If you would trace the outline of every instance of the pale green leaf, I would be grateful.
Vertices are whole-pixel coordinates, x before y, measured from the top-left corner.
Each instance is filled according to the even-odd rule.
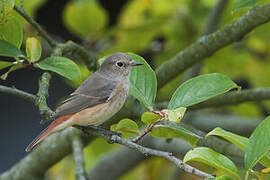
[[[139,131],[138,125],[133,120],[129,119],[122,119],[122,120],[117,123],[119,124],[115,124],[111,126],[111,130],[114,131],[118,132],[122,134],[122,137],[127,138],[131,138],[137,135],[139,135],[140,132]]]
[[[240,136],[236,134],[226,131],[218,127],[217,127],[207,134],[206,137],[213,135],[221,137],[229,141],[237,146],[243,151],[245,152],[246,151],[246,147],[249,141],[249,139],[245,137]],[[270,167],[270,159],[266,154],[260,161],[260,163],[267,167]]]
[[[30,62],[34,62],[38,61],[41,56],[41,49],[42,51],[40,43],[36,38],[32,37],[28,38],[27,37],[26,44],[26,52],[28,59],[29,57]]]
[[[238,178],[239,178],[238,171],[237,167],[234,164],[230,159],[223,155],[219,153],[218,153],[211,149],[206,147],[197,147],[199,148],[195,148],[187,152],[183,160],[184,164],[185,163],[189,161],[194,161],[201,162],[220,170],[226,173],[233,175]]]
[[[153,123],[162,118],[161,116],[152,112],[144,112],[141,117],[141,121],[147,124],[149,124]]]
[[[24,67],[23,64],[18,62],[18,63],[12,66],[6,73],[2,74],[0,78],[4,80],[6,80],[6,79],[11,72],[15,71]]]

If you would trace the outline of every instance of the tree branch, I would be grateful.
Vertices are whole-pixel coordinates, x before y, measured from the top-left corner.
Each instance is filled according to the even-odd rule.
[[[49,35],[41,26],[26,13],[23,8],[20,8],[16,6],[14,6],[14,9],[27,21],[32,25],[45,40],[53,47],[55,47],[57,45],[57,41],[56,41],[51,37]]]
[[[223,13],[225,9],[227,4],[228,4],[228,0],[219,0],[216,4],[214,8],[212,9],[208,15],[206,24],[204,29],[202,35],[208,35],[216,31],[221,19]],[[186,71],[185,76],[183,81],[185,81],[198,75],[199,75],[201,68],[203,65],[203,61],[200,62],[195,64],[192,67]]]
[[[115,180],[120,178],[124,174],[131,170],[138,165],[144,161],[149,159],[149,156],[145,157],[144,155],[137,152],[124,146],[106,154],[96,163],[94,167],[87,171],[89,179],[102,180],[106,180],[109,175],[110,180]],[[140,144],[142,144],[147,147],[155,149],[159,149],[163,151],[168,151],[173,153],[179,158],[183,158],[186,153],[192,148],[189,143],[183,140],[175,138],[169,142],[165,140],[167,139],[161,138],[154,138],[150,136],[145,136],[147,137],[143,138]],[[216,151],[233,157],[238,160],[243,159],[244,153],[238,148],[234,145],[219,138],[215,137],[210,137],[206,139],[201,139],[197,142],[201,144],[199,145],[204,145],[208,147],[212,148]],[[117,167],[115,166],[115,162],[119,162]]]
[[[270,88],[256,88],[254,89],[245,90],[239,91],[235,91],[224,94],[216,97],[209,100],[190,107],[189,109],[193,110],[196,109],[200,109],[212,107],[219,107],[223,106],[239,104],[244,102],[253,101],[258,101],[270,99]]]
[[[48,93],[49,85],[49,84],[51,77],[50,73],[46,72],[44,72],[41,77],[40,81],[39,82],[39,89],[37,95],[36,103],[35,103],[39,108],[40,113],[43,117],[47,118],[51,117],[51,116],[54,112],[49,108],[47,104],[46,99],[49,95]]]
[[[84,163],[83,146],[83,145],[79,136],[75,135],[72,139],[72,143],[73,153],[75,165],[75,174],[76,180],[87,180],[85,168]]]
[[[270,4],[265,4],[267,5],[254,7],[243,16],[237,19],[237,20],[212,34],[203,37],[199,39],[199,40],[180,52],[174,57],[170,60],[164,63],[156,69],[156,71],[158,82],[158,87],[160,88],[172,79],[196,63],[201,61],[205,58],[210,56],[218,50],[232,43],[240,40],[247,34],[251,31],[258,26],[270,21]]]
[[[94,133],[102,137],[112,143],[117,143],[125,146],[131,149],[138,151],[146,156],[151,155],[164,158],[173,163],[179,168],[183,170],[188,173],[193,174],[200,177],[205,179],[206,178],[214,177],[214,176],[201,171],[187,164],[185,164],[179,159],[172,155],[172,153],[163,151],[161,151],[145,147],[135,143],[130,140],[124,139],[116,135],[109,136],[100,132],[95,130],[95,132]]]
[[[8,87],[1,85],[0,86],[0,92],[14,95],[21,98],[26,100],[34,104],[35,104],[36,100],[37,97],[34,95],[21,90],[19,90],[14,87],[10,88],[12,87]]]

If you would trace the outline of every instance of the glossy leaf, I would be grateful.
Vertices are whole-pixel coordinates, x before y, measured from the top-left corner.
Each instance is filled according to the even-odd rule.
[[[27,38],[26,43],[26,52],[27,56],[31,62],[33,62],[38,61],[41,56],[41,49],[42,51],[40,43],[36,38],[32,37],[31,38]]]
[[[123,119],[117,124],[115,124],[111,126],[111,130],[114,131],[121,133],[124,138],[131,138],[135,136],[135,135],[139,135],[140,132],[139,131],[138,125],[133,120],[129,119]]]
[[[270,143],[269,138],[270,140],[270,134],[268,133],[270,130],[270,116],[269,116],[261,122],[253,132],[249,139],[249,141],[246,148],[245,159],[245,168],[247,169],[251,169],[255,166],[258,161],[262,159],[263,156],[268,155],[270,148]]]
[[[0,69],[3,69],[12,65],[14,64],[11,62],[4,61],[0,61]]]
[[[239,178],[238,171],[237,167],[234,164],[230,159],[223,155],[219,153],[218,153],[211,149],[206,147],[197,147],[199,148],[194,148],[194,149],[187,152],[183,160],[184,164],[185,163],[189,161],[195,161],[204,163],[215,168],[223,171],[226,173],[228,173],[234,175],[234,176]]]
[[[23,29],[21,23],[18,19],[17,17],[13,16],[8,16],[8,18],[4,21],[6,22],[2,24],[0,30],[0,39],[1,39],[5,40],[19,48],[20,48],[21,45],[23,40]]]
[[[246,147],[249,141],[249,139],[245,137],[240,136],[236,134],[226,131],[218,127],[217,127],[207,134],[206,137],[213,135],[221,137],[229,141],[237,146],[243,151],[245,152],[246,151]],[[270,158],[267,156],[263,156],[263,157],[260,161],[260,163],[267,167],[270,167]]]
[[[4,40],[0,40],[0,56],[15,57],[24,57],[23,53],[15,46],[12,44]]]
[[[235,10],[246,7],[251,7],[256,5],[256,3],[260,0],[234,0],[233,9],[234,10]]]
[[[234,82],[227,77],[221,74],[215,73],[211,74],[207,74],[198,76],[187,81],[180,85],[174,93],[169,103],[168,108],[169,109],[175,109],[179,107],[187,107],[204,101],[213,97],[224,93],[234,88],[238,87]]]
[[[245,151],[246,146],[249,140],[248,139],[248,138],[240,136],[230,132],[224,130],[218,127],[214,129],[205,136],[207,137],[213,135],[222,137],[223,138],[239,147],[242,151]]]
[[[192,145],[190,146],[195,146],[200,137],[201,136],[199,136],[188,130],[179,125],[179,124],[171,122],[167,122],[165,123],[161,123],[156,125],[150,133],[150,135],[157,137],[168,138],[179,138],[183,139],[187,141]]]
[[[153,123],[158,120],[162,118],[161,116],[151,112],[144,112],[141,117],[141,121],[142,121],[147,124],[149,124]]]
[[[138,55],[131,53],[127,53],[128,55],[132,57],[132,59],[136,61],[136,62],[140,62],[144,64],[144,65],[137,67],[133,68],[130,77],[131,86],[129,91],[131,95],[138,99],[144,106],[150,110],[153,110],[153,105],[155,100],[157,89],[157,81],[155,73],[152,69],[142,57]]]
[[[65,57],[53,56],[52,56],[45,59],[40,62],[35,64],[35,66],[43,70],[46,70],[54,72],[60,74],[60,75],[69,79],[76,82],[80,82],[81,80],[81,75],[79,67],[71,60]]]
[[[18,63],[14,65],[6,72],[7,73],[2,74],[0,78],[4,80],[6,80],[6,79],[10,73],[19,69],[23,68],[23,64],[22,63]]]

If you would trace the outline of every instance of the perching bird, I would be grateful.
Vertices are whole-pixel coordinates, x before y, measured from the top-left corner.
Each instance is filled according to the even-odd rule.
[[[129,56],[123,53],[116,53],[106,58],[104,62],[98,70],[82,83],[56,110],[55,114],[53,116],[54,121],[37,137],[31,142],[25,150],[28,152],[35,146],[48,136],[53,133],[74,125],[86,126],[91,125],[100,125],[111,117],[121,109],[127,97],[130,85],[129,76],[133,66],[143,65],[143,63],[136,62]]]

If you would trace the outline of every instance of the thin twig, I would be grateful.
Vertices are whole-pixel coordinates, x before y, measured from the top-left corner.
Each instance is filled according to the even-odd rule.
[[[55,47],[57,45],[57,41],[56,41],[51,37],[49,35],[40,25],[25,12],[24,9],[20,8],[16,6],[14,6],[14,9],[35,28],[44,39],[46,39],[47,42],[53,47]]]
[[[80,137],[76,135],[75,134],[72,138],[72,142],[73,152],[75,167],[75,174],[76,180],[87,180],[87,175],[85,169],[85,165],[83,151],[83,143],[81,141]]]
[[[162,118],[158,120],[148,126],[147,127],[144,131],[143,133],[136,137],[131,140],[132,142],[136,143],[140,140],[146,135],[153,130],[154,126],[159,122],[165,119],[163,118]]]
[[[37,96],[34,95],[21,90],[19,90],[14,87],[8,87],[1,85],[0,86],[0,92],[5,93],[11,94],[17,96],[30,102],[34,104],[36,102]]]

